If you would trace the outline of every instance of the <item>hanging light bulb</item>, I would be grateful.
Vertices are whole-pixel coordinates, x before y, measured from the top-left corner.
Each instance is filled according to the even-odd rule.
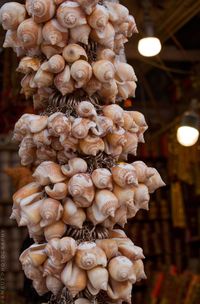
[[[153,37],[146,37],[139,40],[138,46],[138,50],[141,55],[147,57],[151,57],[155,56],[160,53],[162,47],[161,44],[160,40],[158,38],[151,36]]]
[[[177,133],[177,139],[180,144],[184,146],[188,147],[192,146],[197,143],[199,136],[199,125],[200,121],[199,116],[194,110],[190,110],[192,111],[185,112],[182,118],[180,127],[178,128]]]
[[[151,5],[150,1],[146,0],[143,0],[142,4],[144,12],[144,34],[143,38],[140,39],[138,45],[138,50],[141,55],[146,57],[150,57],[155,56],[161,52],[162,46],[160,40],[156,37],[154,33],[154,29],[152,21],[149,13],[151,6]]]

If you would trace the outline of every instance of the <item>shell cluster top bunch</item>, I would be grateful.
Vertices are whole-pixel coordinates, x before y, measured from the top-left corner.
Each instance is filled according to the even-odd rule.
[[[128,40],[137,30],[134,18],[129,13],[128,9],[122,5],[108,1],[86,0],[69,1],[53,0],[26,0],[25,6],[14,1],[3,5],[0,11],[0,20],[4,29],[7,31],[3,46],[6,48],[11,46],[21,59],[17,71],[25,74],[21,82],[22,91],[27,98],[33,96],[34,104],[36,108],[43,108],[50,95],[56,89],[64,96],[80,89],[84,90],[87,95],[91,96],[97,93],[102,99],[104,103],[115,103],[117,97],[125,100],[130,95],[134,96],[136,87],[136,77],[133,68],[120,60],[120,53],[124,49],[124,45]]]
[[[13,206],[11,218],[16,220],[19,226],[26,226],[34,244],[25,250],[20,257],[23,269],[27,277],[33,281],[33,285],[40,296],[51,290],[52,296],[49,303],[87,304],[92,303],[131,303],[132,284],[145,278],[143,262],[144,257],[142,249],[135,245],[122,230],[129,219],[133,218],[140,209],[149,210],[150,193],[165,185],[157,170],[147,166],[143,161],[135,161],[131,164],[127,163],[129,155],[136,156],[138,144],[144,142],[144,134],[148,127],[143,114],[136,111],[125,111],[116,102],[135,95],[137,78],[132,67],[123,61],[123,53],[124,45],[132,34],[137,32],[135,21],[126,8],[114,0],[101,1],[95,0],[27,0],[24,5],[14,2],[5,3],[0,10],[0,21],[3,27],[7,31],[4,46],[13,48],[20,60],[17,70],[25,75],[21,81],[22,91],[27,98],[32,97],[35,108],[40,110],[40,114],[25,114],[17,121],[14,131],[14,139],[19,145],[19,153],[21,164],[33,171],[33,181],[17,191],[13,196]]]

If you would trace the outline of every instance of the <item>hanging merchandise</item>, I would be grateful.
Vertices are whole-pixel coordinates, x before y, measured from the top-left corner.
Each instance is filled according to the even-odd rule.
[[[13,197],[13,208],[11,218],[16,220],[19,226],[26,226],[35,243],[21,254],[20,259],[25,275],[33,281],[33,285],[40,296],[50,291],[53,295],[49,303],[63,303],[63,298],[66,303],[131,303],[132,284],[146,278],[143,263],[143,250],[131,241],[122,230],[128,219],[133,218],[140,209],[149,210],[150,193],[165,185],[156,169],[149,167],[141,161],[127,163],[128,155],[136,156],[138,144],[144,142],[144,133],[148,128],[143,114],[136,111],[125,111],[116,103],[135,95],[136,83],[137,79],[133,69],[130,65],[121,61],[124,44],[137,30],[134,19],[124,6],[114,1],[80,0],[75,1],[49,0],[27,0],[25,6],[15,2],[10,2],[3,5],[0,11],[0,18],[3,28],[7,30],[4,47],[11,47],[21,59],[17,70],[25,75],[21,82],[22,90],[26,97],[32,97],[35,108],[40,111],[40,115],[24,114],[15,125],[14,140],[19,143],[19,155],[22,165],[34,168],[33,181],[18,190]]]

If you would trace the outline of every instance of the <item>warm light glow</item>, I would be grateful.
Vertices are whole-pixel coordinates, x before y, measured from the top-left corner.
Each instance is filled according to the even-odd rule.
[[[161,49],[162,48],[161,43],[159,39],[155,37],[146,37],[142,39],[141,38],[138,44],[138,50],[140,54],[146,57],[151,57],[156,55],[160,53]]]
[[[192,146],[198,141],[199,135],[199,131],[195,128],[187,126],[182,126],[178,128],[177,133],[177,139],[180,144],[187,147]]]

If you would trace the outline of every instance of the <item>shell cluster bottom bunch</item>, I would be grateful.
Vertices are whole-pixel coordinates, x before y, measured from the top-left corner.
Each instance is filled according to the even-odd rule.
[[[13,205],[11,218],[17,221],[18,225],[27,227],[30,238],[34,239],[34,244],[25,250],[19,258],[25,274],[32,282],[37,293],[42,296],[50,291],[52,295],[49,304],[90,304],[131,303],[132,284],[146,278],[143,262],[144,256],[142,248],[136,246],[123,230],[128,220],[134,218],[139,210],[149,210],[150,194],[165,185],[157,170],[138,160],[128,164],[129,156],[136,157],[138,145],[144,142],[144,134],[148,127],[143,114],[137,111],[126,111],[119,106],[119,102],[135,95],[137,79],[133,68],[125,62],[124,45],[137,30],[134,17],[130,15],[128,9],[114,0],[26,0],[24,4],[16,2],[5,3],[0,10],[0,23],[7,32],[3,46],[12,48],[19,58],[18,72],[24,74],[21,82],[22,92],[28,98],[32,98],[36,114],[23,114],[16,123],[13,138],[19,145],[19,155],[22,165],[33,172],[31,182],[18,190],[13,196]]]

